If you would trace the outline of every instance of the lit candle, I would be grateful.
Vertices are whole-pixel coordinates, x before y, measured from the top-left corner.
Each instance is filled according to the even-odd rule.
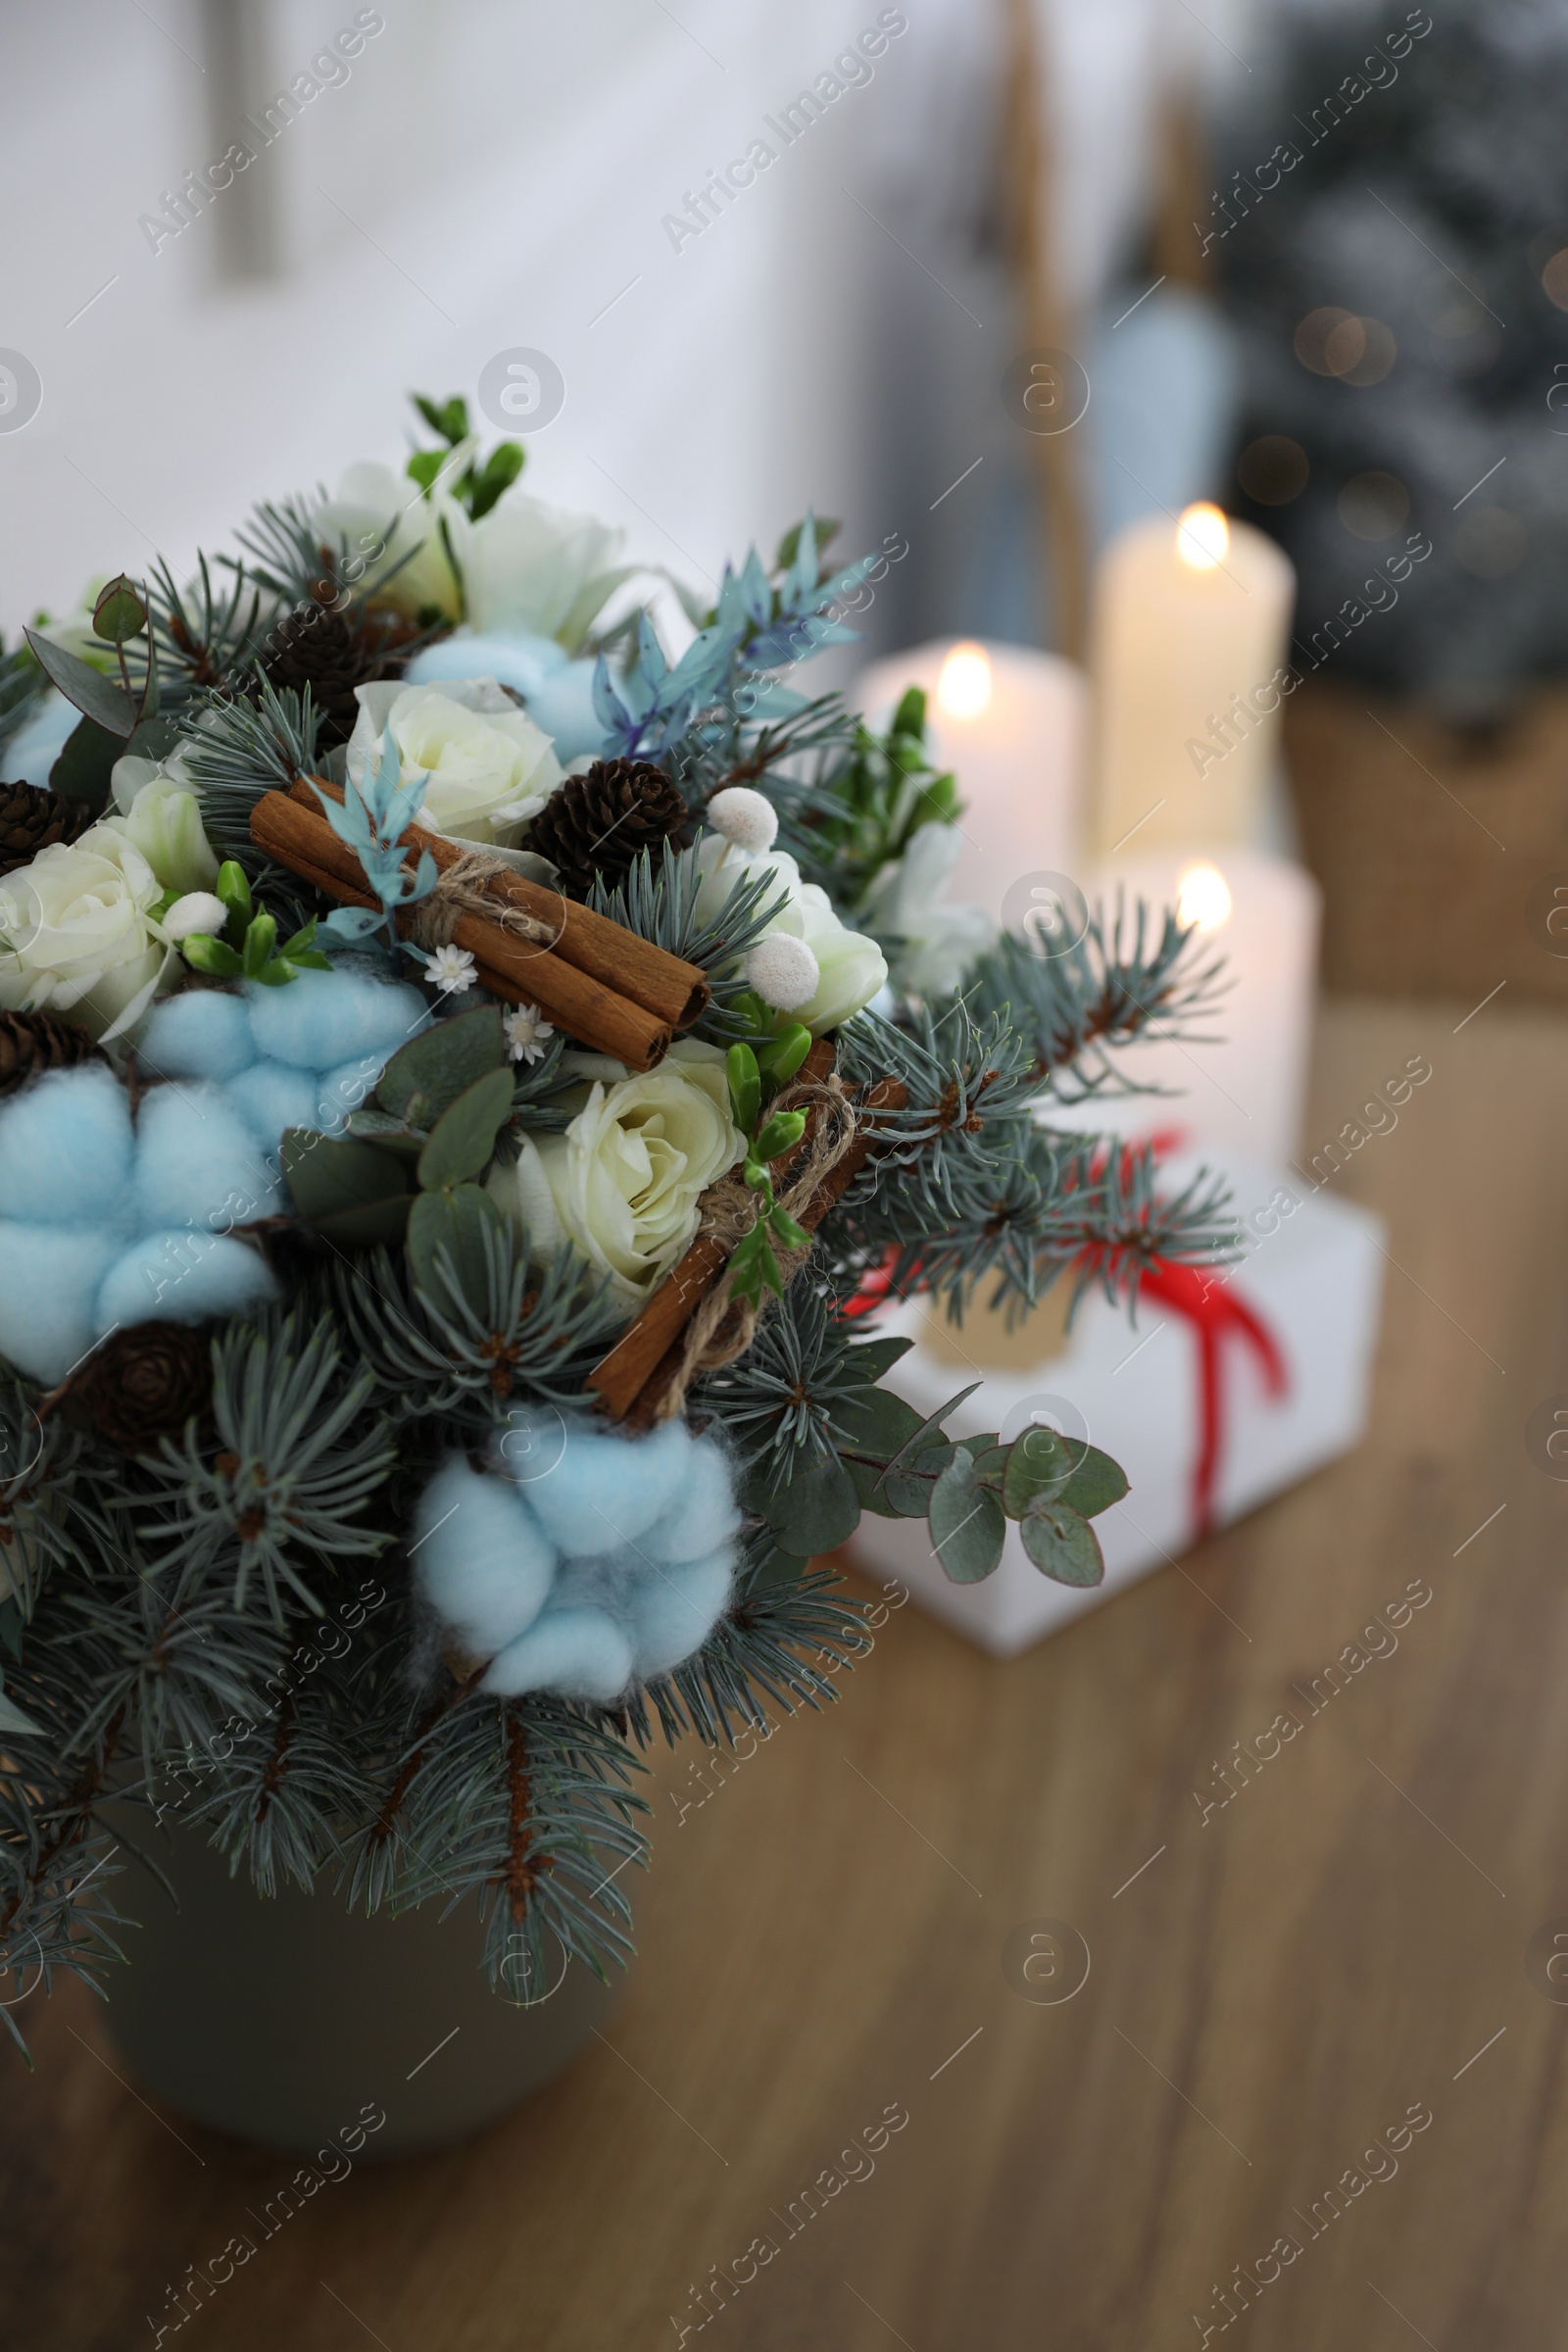
[[[878,662],[858,678],[853,692],[873,727],[884,728],[905,690],[918,684],[927,695],[927,742],[934,766],[955,771],[963,808],[958,821],[965,843],[950,886],[951,899],[979,906],[1001,920],[1009,891],[1035,874],[1072,874],[1081,856],[1080,812],[1087,733],[1087,687],[1082,671],[1063,659],[1015,646],[942,639]]]
[[[1221,846],[1209,849],[1156,851],[1108,862],[1092,877],[1089,900],[1103,909],[1108,933],[1122,905],[1124,941],[1132,939],[1131,917],[1141,898],[1156,918],[1169,906],[1199,932],[1188,953],[1205,962],[1223,958],[1222,994],[1192,1027],[1205,1037],[1134,1044],[1114,1055],[1116,1069],[1127,1081],[1158,1087],[1174,1098],[1098,1098],[1068,1115],[1054,1109],[1051,1124],[1087,1126],[1128,1136],[1178,1132],[1185,1142],[1233,1149],[1268,1166],[1283,1166],[1298,1148],[1315,979],[1320,894],[1312,879],[1293,862],[1248,847]]]
[[[1188,509],[1176,523],[1158,514],[1130,525],[1107,548],[1095,582],[1091,656],[1094,707],[1092,849],[1102,857],[1172,843],[1255,841],[1261,830],[1263,799],[1277,752],[1295,585],[1294,568],[1272,540],[1206,504]]]

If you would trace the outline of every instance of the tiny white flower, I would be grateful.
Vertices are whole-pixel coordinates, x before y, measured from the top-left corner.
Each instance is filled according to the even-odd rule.
[[[505,1016],[504,1025],[508,1041],[510,1058],[514,1061],[524,1060],[531,1065],[541,1060],[556,1033],[552,1024],[544,1020],[537,1005],[516,1006]]]
[[[434,950],[427,958],[424,976],[426,981],[444,994],[462,994],[473,987],[477,980],[477,966],[475,957],[470,952],[447,945]]]

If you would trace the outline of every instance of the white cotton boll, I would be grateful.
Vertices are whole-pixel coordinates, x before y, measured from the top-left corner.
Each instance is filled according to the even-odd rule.
[[[278,1297],[277,1285],[260,1252],[237,1239],[184,1227],[147,1234],[116,1259],[100,1287],[95,1311],[96,1336],[152,1319],[193,1323],[239,1314]]]
[[[284,1202],[279,1181],[239,1111],[217,1087],[170,1085],[151,1090],[140,1105],[132,1200],[145,1227],[201,1226],[215,1233],[279,1212]]]
[[[704,811],[704,822],[748,855],[765,854],[772,846],[778,830],[778,814],[770,802],[761,794],[745,786],[729,786],[714,794]]]
[[[662,1566],[694,1560],[711,1552],[734,1538],[740,1528],[740,1514],[735,1501],[728,1465],[720,1448],[709,1440],[693,1441],[676,1499],[666,1514],[634,1539],[651,1560]]]
[[[194,890],[177,899],[163,918],[163,927],[167,937],[178,943],[199,933],[221,939],[228,917],[228,910],[221,900],[212,893]]]
[[[631,1541],[673,1505],[688,1465],[691,1441],[683,1424],[671,1420],[646,1438],[633,1439],[571,1429],[560,1461],[552,1471],[527,1482],[527,1498],[547,1536],[566,1554],[584,1555],[609,1552]]]
[[[314,1073],[280,1062],[262,1059],[223,1083],[222,1093],[267,1151],[275,1152],[285,1130],[292,1127],[311,1129],[318,1125],[318,1086]]]
[[[526,1691],[549,1690],[567,1697],[609,1704],[624,1693],[633,1671],[632,1646],[625,1631],[601,1609],[593,1607],[547,1609],[529,1630],[492,1659],[479,1688],[500,1695],[516,1695]]]
[[[32,1380],[52,1385],[60,1381],[90,1348],[99,1335],[92,1304],[107,1268],[125,1245],[123,1233],[78,1230],[9,1221],[0,1222],[0,1354]]]
[[[501,1479],[476,1472],[462,1458],[449,1462],[426,1487],[416,1509],[413,1555],[416,1583],[433,1609],[472,1654],[488,1657],[514,1641],[533,1623],[550,1592],[556,1557],[515,1489]]]
[[[91,1065],[45,1075],[0,1106],[0,1204],[8,1216],[53,1225],[112,1219],[122,1212],[132,1158],[132,1134],[127,1094],[107,1066]]]
[[[221,1080],[233,1076],[253,1062],[258,1056],[245,1002],[240,996],[211,989],[190,989],[154,1006],[137,1050],[139,1062],[155,1076]]]
[[[820,969],[814,953],[804,941],[782,932],[762,938],[746,956],[744,969],[748,985],[771,1007],[792,1012],[810,1003],[820,984]]]
[[[732,1552],[728,1546],[640,1580],[629,1595],[630,1632],[637,1677],[646,1678],[667,1672],[695,1653],[707,1640],[729,1597],[732,1572]]]

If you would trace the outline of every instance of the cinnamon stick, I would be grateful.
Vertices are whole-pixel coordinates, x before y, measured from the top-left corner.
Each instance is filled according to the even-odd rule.
[[[725,1246],[711,1235],[701,1235],[663,1279],[632,1325],[588,1374],[588,1384],[616,1422],[626,1420],[672,1348],[730,1259]],[[819,1036],[799,1071],[801,1076],[824,1081],[836,1060],[830,1042]],[[812,1144],[809,1124],[794,1150],[775,1163],[777,1180],[787,1183],[790,1168]]]
[[[672,1040],[669,1026],[641,1005],[617,994],[553,953],[516,938],[482,916],[465,913],[456,919],[452,941],[474,956],[485,987],[508,1003],[536,1004],[551,1021],[584,1045],[643,1071],[657,1065]],[[279,792],[262,795],[252,812],[251,831],[257,845],[335,900],[363,906],[375,906],[355,854],[332,830],[324,816]],[[405,910],[397,918],[398,935],[408,937],[414,917]]]
[[[702,969],[575,901],[510,871],[494,875],[485,886],[488,895],[510,902],[557,933],[552,951],[564,960],[681,1031],[690,1027],[706,1008],[711,992]],[[456,864],[471,846],[447,838],[416,823],[406,829],[401,839],[412,853],[427,852],[442,872]],[[318,791],[341,804],[344,789],[316,777],[297,779],[289,797],[319,814]]]

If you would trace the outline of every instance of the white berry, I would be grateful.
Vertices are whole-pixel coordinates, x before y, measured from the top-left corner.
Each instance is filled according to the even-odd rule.
[[[771,848],[778,830],[777,811],[763,795],[747,787],[731,786],[716,793],[706,807],[705,822],[734,845],[752,855],[763,854]]]
[[[803,941],[787,933],[765,937],[751,950],[745,960],[745,973],[748,984],[766,1004],[791,1012],[808,1004],[818,989],[820,978],[818,962],[810,948]]]

